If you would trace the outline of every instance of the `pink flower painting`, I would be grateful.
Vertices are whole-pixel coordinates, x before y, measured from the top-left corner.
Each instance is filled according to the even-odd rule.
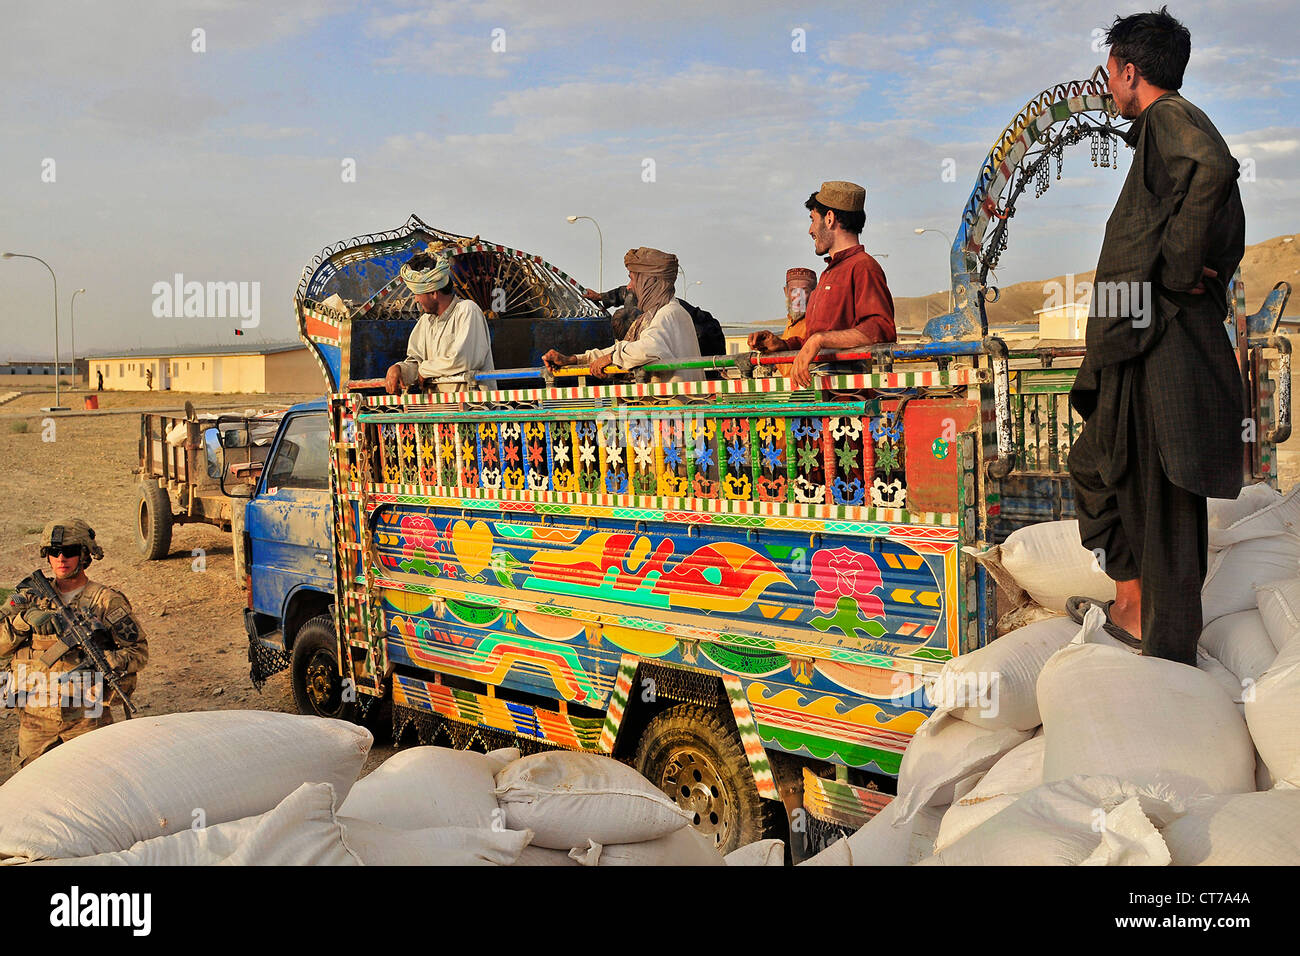
[[[833,614],[840,597],[849,597],[857,603],[862,614],[868,617],[884,616],[883,600],[870,592],[884,584],[879,569],[871,557],[844,547],[831,550],[818,550],[811,560],[810,576],[819,589],[814,600],[815,608],[824,613]]]

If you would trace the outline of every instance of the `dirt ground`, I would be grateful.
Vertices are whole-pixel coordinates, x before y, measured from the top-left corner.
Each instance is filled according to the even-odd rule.
[[[148,637],[150,654],[133,699],[143,715],[227,708],[295,712],[286,672],[274,676],[259,693],[251,684],[242,614],[248,599],[235,580],[231,536],[210,525],[190,524],[175,527],[169,557],[159,561],[144,561],[135,545],[139,411],[179,413],[187,397],[199,411],[281,407],[319,397],[308,395],[225,395],[143,392],[100,392],[100,413],[44,415],[38,409],[52,404],[53,391],[24,395],[0,406],[0,545],[0,588],[10,588],[41,564],[37,542],[42,525],[55,518],[81,516],[92,525],[106,556],[92,565],[88,576],[122,591],[129,599]],[[0,709],[0,783],[14,773],[11,757],[16,750],[18,714]],[[85,392],[63,389],[62,404],[81,409]],[[389,747],[375,747],[366,765],[366,773],[393,752]]]

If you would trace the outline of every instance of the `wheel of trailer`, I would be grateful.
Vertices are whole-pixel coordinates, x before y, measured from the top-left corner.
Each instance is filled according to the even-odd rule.
[[[137,545],[140,552],[150,561],[166,557],[170,549],[172,533],[172,522],[171,503],[167,492],[156,483],[148,482],[141,485],[141,495],[137,511]]]
[[[651,719],[642,736],[635,757],[635,768],[693,816],[693,825],[724,853],[764,838],[766,811],[741,743],[732,723],[721,712],[695,704],[680,704]]]
[[[320,615],[305,622],[299,630],[293,642],[290,671],[292,687],[296,705],[300,713],[310,715],[348,720],[354,719],[356,710],[355,699],[345,700],[343,679],[339,670],[337,644],[332,620],[329,615]]]

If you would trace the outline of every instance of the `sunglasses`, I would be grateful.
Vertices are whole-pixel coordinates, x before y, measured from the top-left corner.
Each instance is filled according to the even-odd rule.
[[[67,546],[58,548],[44,548],[43,553],[46,557],[56,555],[65,558],[72,558],[81,556],[81,546]]]

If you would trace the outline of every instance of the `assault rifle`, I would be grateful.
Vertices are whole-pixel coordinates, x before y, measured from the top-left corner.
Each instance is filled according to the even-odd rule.
[[[104,654],[103,645],[112,641],[111,633],[103,624],[80,609],[64,604],[51,582],[42,571],[36,570],[28,579],[34,592],[51,602],[60,627],[58,634],[70,651],[74,646],[82,651],[86,659],[85,663],[74,670],[92,669],[103,676],[104,683],[122,699],[128,720],[137,709],[122,690],[118,680]]]

